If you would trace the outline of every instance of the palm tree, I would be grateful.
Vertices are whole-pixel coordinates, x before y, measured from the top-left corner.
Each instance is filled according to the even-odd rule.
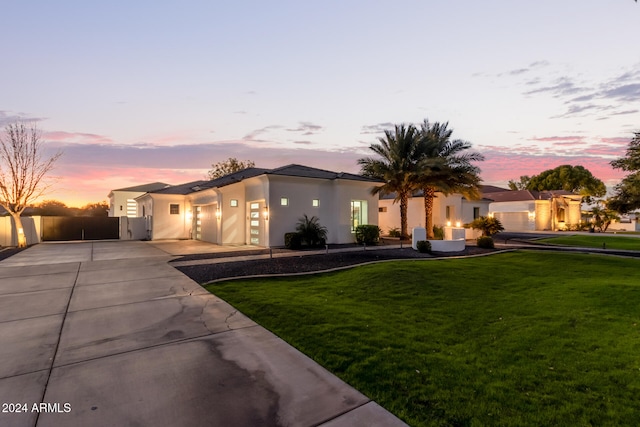
[[[407,213],[408,201],[416,187],[415,182],[417,167],[419,132],[414,125],[395,125],[394,131],[386,130],[385,136],[378,139],[378,143],[371,144],[370,149],[380,157],[378,158],[362,158],[358,160],[363,175],[381,179],[386,183],[382,186],[374,188],[371,194],[395,194],[394,202],[400,202],[401,230],[401,238],[407,238]]]
[[[425,225],[428,238],[433,238],[433,202],[436,192],[440,192],[446,195],[453,193],[459,193],[470,199],[478,199],[480,195],[479,186],[481,182],[479,175],[480,169],[470,162],[485,160],[481,153],[466,151],[472,147],[469,142],[457,139],[451,140],[452,130],[448,129],[448,123],[436,123],[431,124],[425,119],[420,127],[417,157],[419,172],[415,178],[416,184],[423,192],[425,212]]]

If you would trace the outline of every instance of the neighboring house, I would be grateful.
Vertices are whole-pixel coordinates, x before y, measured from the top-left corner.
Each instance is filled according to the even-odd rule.
[[[485,185],[482,190],[484,198],[493,200],[489,206],[489,215],[499,219],[506,231],[527,231],[564,230],[579,224],[581,220],[581,196],[564,190],[550,191],[511,190]]]
[[[370,193],[373,187],[383,185],[379,181],[355,174],[334,172],[293,164],[274,169],[250,168],[210,181],[200,181],[149,191],[135,199],[138,205],[138,214],[147,218],[147,228],[150,239],[195,239],[223,245],[248,244],[269,247],[284,246],[284,233],[295,231],[296,222],[304,215],[318,217],[320,224],[328,228],[328,243],[352,243],[354,239],[354,229],[359,224],[378,224],[378,198]]]
[[[111,191],[108,196],[110,205],[109,212],[109,217],[120,217],[124,216],[131,217],[137,217],[141,216],[137,211],[137,205],[135,198],[140,196],[150,191],[158,190],[169,186],[169,184],[157,182],[131,187],[114,190]]]
[[[475,200],[469,200],[459,194],[453,194],[446,196],[438,191],[434,199],[433,212],[433,224],[437,226],[445,226],[449,222],[454,225],[459,222],[463,224],[468,223],[481,216],[487,216],[489,209],[490,200],[485,199]],[[379,226],[382,230],[383,235],[388,234],[390,229],[400,229],[400,210],[399,203],[394,203],[395,193],[379,197]],[[425,220],[424,199],[421,191],[414,194],[408,201],[407,218],[408,230],[418,227],[425,227]]]

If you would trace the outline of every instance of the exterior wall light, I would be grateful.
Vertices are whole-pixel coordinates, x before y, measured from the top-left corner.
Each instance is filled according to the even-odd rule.
[[[449,228],[452,224],[451,221],[447,221],[447,223],[446,223]]]
[[[216,209],[215,215],[217,220],[219,220],[221,217],[221,210],[219,207],[217,208]]]
[[[187,221],[191,221],[193,217],[192,212],[189,208],[186,213],[186,217]]]
[[[269,209],[266,205],[263,209],[263,216],[265,220],[269,220]]]
[[[529,211],[528,214],[528,219],[531,221],[535,220],[536,216],[535,212],[533,212]]]
[[[461,227],[461,221],[456,221],[456,227],[459,228]]]

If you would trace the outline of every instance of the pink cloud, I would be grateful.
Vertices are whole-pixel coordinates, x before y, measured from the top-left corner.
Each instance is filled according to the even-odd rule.
[[[575,142],[582,141],[586,138],[583,136],[562,136],[564,137],[556,136],[551,136],[549,137],[535,137],[528,140],[534,141],[549,142],[557,143],[568,142]]]
[[[49,131],[43,133],[43,137],[46,141],[53,142],[73,143],[78,144],[78,143],[85,144],[106,144],[114,142],[107,137],[95,134],[85,133],[76,133],[61,131]]]

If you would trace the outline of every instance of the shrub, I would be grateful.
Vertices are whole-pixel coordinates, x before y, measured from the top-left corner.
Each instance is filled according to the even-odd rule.
[[[399,228],[395,227],[394,228],[390,228],[388,233],[389,237],[399,238],[401,235]]]
[[[444,227],[443,227],[435,225],[433,226],[434,240],[444,240]]]
[[[421,240],[417,242],[416,241],[416,246],[417,250],[421,253],[431,253],[432,247],[431,249],[431,244],[429,241],[425,240]]]
[[[477,239],[477,246],[481,248],[493,249],[495,247],[494,244],[493,238],[492,238],[488,236],[482,236]]]
[[[318,218],[313,215],[310,219],[305,213],[299,220],[296,226],[297,233],[300,234],[302,241],[311,247],[320,246],[326,243],[328,229],[320,224]]]
[[[355,237],[358,244],[365,244],[370,245],[377,244],[379,241],[381,230],[377,225],[358,225],[355,230]]]
[[[285,247],[288,249],[300,249],[302,245],[302,238],[300,234],[296,232],[287,232],[289,233],[285,233],[284,237]]]
[[[482,236],[491,236],[499,232],[504,230],[504,228],[499,220],[495,218],[491,217],[478,217],[468,225],[473,229],[479,230],[482,232]]]

